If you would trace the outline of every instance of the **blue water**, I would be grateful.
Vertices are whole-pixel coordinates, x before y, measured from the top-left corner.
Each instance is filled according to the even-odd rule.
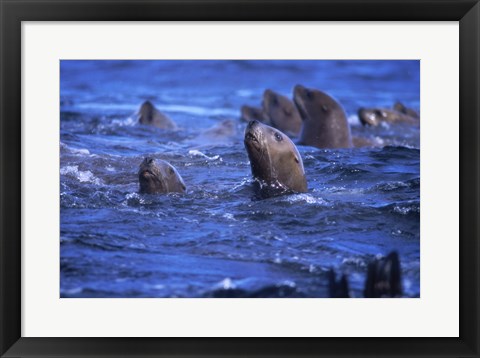
[[[352,295],[361,298],[368,261],[397,249],[401,262],[404,297],[420,296],[420,135],[418,126],[386,125],[375,128],[363,128],[355,114],[359,107],[390,107],[397,99],[416,110],[420,108],[420,69],[418,61],[61,61],[60,192],[61,207],[60,248],[60,297],[208,297],[225,288],[248,294],[264,289],[281,287],[292,296],[311,297],[328,297],[327,272],[331,267],[348,275]],[[263,90],[270,88],[290,97],[296,84],[317,88],[329,93],[342,103],[347,113],[353,134],[375,140],[379,147],[326,150],[300,146],[309,188],[309,192],[254,201],[249,161],[243,144],[243,124],[239,119],[242,104],[259,106]],[[187,194],[149,195],[138,194],[138,167],[146,155],[168,161],[177,168],[187,186]],[[147,98],[181,127],[179,131],[168,131],[136,124],[132,115]],[[235,119],[237,135],[216,140],[198,134],[227,118]]]

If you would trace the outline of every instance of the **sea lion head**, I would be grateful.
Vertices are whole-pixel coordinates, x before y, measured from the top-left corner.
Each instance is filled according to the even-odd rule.
[[[289,137],[280,131],[274,128],[255,120],[248,123],[245,133],[244,142],[249,157],[253,176],[259,183],[263,191],[262,196],[267,196],[276,195],[280,193],[295,192],[307,192],[307,184],[302,159],[297,149]]]
[[[156,109],[152,103],[148,100],[142,103],[137,113],[139,123],[144,124],[152,124],[154,117],[154,113]]]
[[[392,123],[397,123],[418,124],[418,119],[413,117],[409,115],[398,111],[394,109],[382,108],[360,108],[358,111],[358,116],[360,121],[363,125],[378,126],[381,122]]]
[[[136,118],[140,124],[149,125],[164,129],[176,129],[177,127],[175,123],[169,118],[164,114],[159,111],[149,100],[145,100],[141,105],[135,115]]]
[[[382,121],[386,120],[388,116],[387,112],[381,109],[375,108],[360,108],[358,111],[358,117],[360,121],[363,125],[374,126],[378,126]]]
[[[301,144],[313,146],[320,148],[346,148],[352,146],[349,126],[344,109],[338,102],[326,93],[315,89],[310,89],[300,85],[296,85],[294,89],[294,100],[303,121],[302,130],[299,141]]]
[[[186,187],[181,177],[174,167],[167,162],[162,160],[155,161],[152,157],[146,157],[141,164],[138,172],[140,188],[140,193],[152,194],[159,193],[177,192],[181,193],[185,192]]]
[[[402,103],[398,101],[396,101],[392,108],[397,111],[399,112],[407,115],[410,116],[415,119],[419,119],[420,118],[418,112],[413,109],[407,107]]]
[[[269,118],[272,126],[286,133],[297,137],[300,132],[302,124],[302,121],[299,113],[293,102],[286,97],[275,92],[269,89],[264,91],[262,105],[264,111]]]

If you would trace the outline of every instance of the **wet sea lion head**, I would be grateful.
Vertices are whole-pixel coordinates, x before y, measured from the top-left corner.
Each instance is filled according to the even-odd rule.
[[[269,89],[264,91],[262,105],[264,111],[271,121],[272,126],[288,134],[296,136],[300,133],[302,122],[299,112],[292,101],[286,97],[275,92]]]
[[[181,177],[174,167],[167,162],[162,160],[155,160],[150,157],[146,157],[141,164],[138,172],[140,188],[140,193],[152,194],[159,193],[177,192],[181,193],[185,192],[186,187]]]
[[[143,124],[151,124],[153,121],[154,113],[156,109],[152,103],[148,100],[145,100],[141,105],[137,113],[137,114],[139,118],[139,122]]]
[[[254,120],[249,123],[245,131],[244,143],[250,160],[251,168],[253,177],[266,189],[267,196],[274,195],[273,193],[300,192],[307,192],[307,184],[302,159],[297,149],[289,137],[280,131],[274,128]]]
[[[147,100],[142,103],[135,116],[140,124],[149,125],[164,129],[176,129],[177,127],[175,123],[169,118],[155,107],[151,101]]]
[[[396,101],[392,108],[395,110],[412,117],[416,119],[418,119],[420,118],[418,112],[413,109],[407,107],[402,103],[398,101]]]
[[[390,123],[398,123],[417,124],[419,123],[418,119],[413,117],[409,115],[398,111],[394,109],[382,108],[360,108],[358,111],[358,115],[360,122],[364,125],[374,126],[378,126],[381,122]]]
[[[319,90],[307,88],[301,85],[296,85],[294,89],[294,101],[302,118],[303,122],[299,143],[320,148],[347,148],[352,146],[349,126],[344,109],[336,100],[326,93]]]
[[[360,121],[363,125],[373,126],[377,126],[388,117],[388,114],[384,110],[376,108],[360,108],[358,111],[358,117]]]

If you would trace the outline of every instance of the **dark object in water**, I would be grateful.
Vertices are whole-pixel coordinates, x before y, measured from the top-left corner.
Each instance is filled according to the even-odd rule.
[[[245,289],[239,288],[220,288],[205,294],[205,297],[218,298],[299,298],[306,297],[304,293],[298,291],[294,286],[282,284],[277,285],[268,285],[253,291],[249,291]]]
[[[380,259],[376,259],[368,265],[367,277],[364,292],[364,297],[369,298],[392,297],[398,297],[402,295],[401,275],[401,271],[399,257],[397,252],[392,252],[387,256]]]
[[[338,281],[336,279],[336,272],[331,268],[328,274],[329,280],[329,297],[334,298],[350,298],[348,281],[346,276],[344,273]]]

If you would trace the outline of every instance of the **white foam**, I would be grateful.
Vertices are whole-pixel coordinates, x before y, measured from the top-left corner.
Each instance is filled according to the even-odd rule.
[[[224,215],[223,213],[223,217],[230,220],[236,221],[236,220],[233,215],[234,214],[229,213],[225,213]]]
[[[220,158],[221,161],[220,155],[217,155],[210,157],[206,155],[198,150],[194,149],[191,150],[189,150],[189,154],[193,156],[199,156],[205,158],[209,160],[216,160]]]
[[[137,124],[138,120],[133,116],[122,119],[113,119],[111,123],[114,125],[122,127],[125,126],[133,126]]]
[[[216,288],[228,290],[229,289],[235,289],[236,287],[235,283],[229,278],[226,278],[220,282],[216,285],[215,286]]]
[[[314,197],[310,194],[300,193],[302,194],[296,194],[288,196],[285,196],[284,199],[285,200],[291,203],[300,202],[305,202],[308,204],[316,204],[325,205],[326,201],[320,198],[316,198]]]
[[[89,182],[97,185],[101,185],[102,181],[98,178],[94,176],[92,172],[88,171],[82,171],[78,170],[78,166],[65,166],[67,167],[62,167],[60,170],[60,174],[63,175],[69,175],[76,178],[77,179],[81,182]]]
[[[84,148],[73,148],[64,143],[60,142],[60,147],[66,151],[67,151],[72,154],[75,154],[83,156],[93,156],[88,149]]]

